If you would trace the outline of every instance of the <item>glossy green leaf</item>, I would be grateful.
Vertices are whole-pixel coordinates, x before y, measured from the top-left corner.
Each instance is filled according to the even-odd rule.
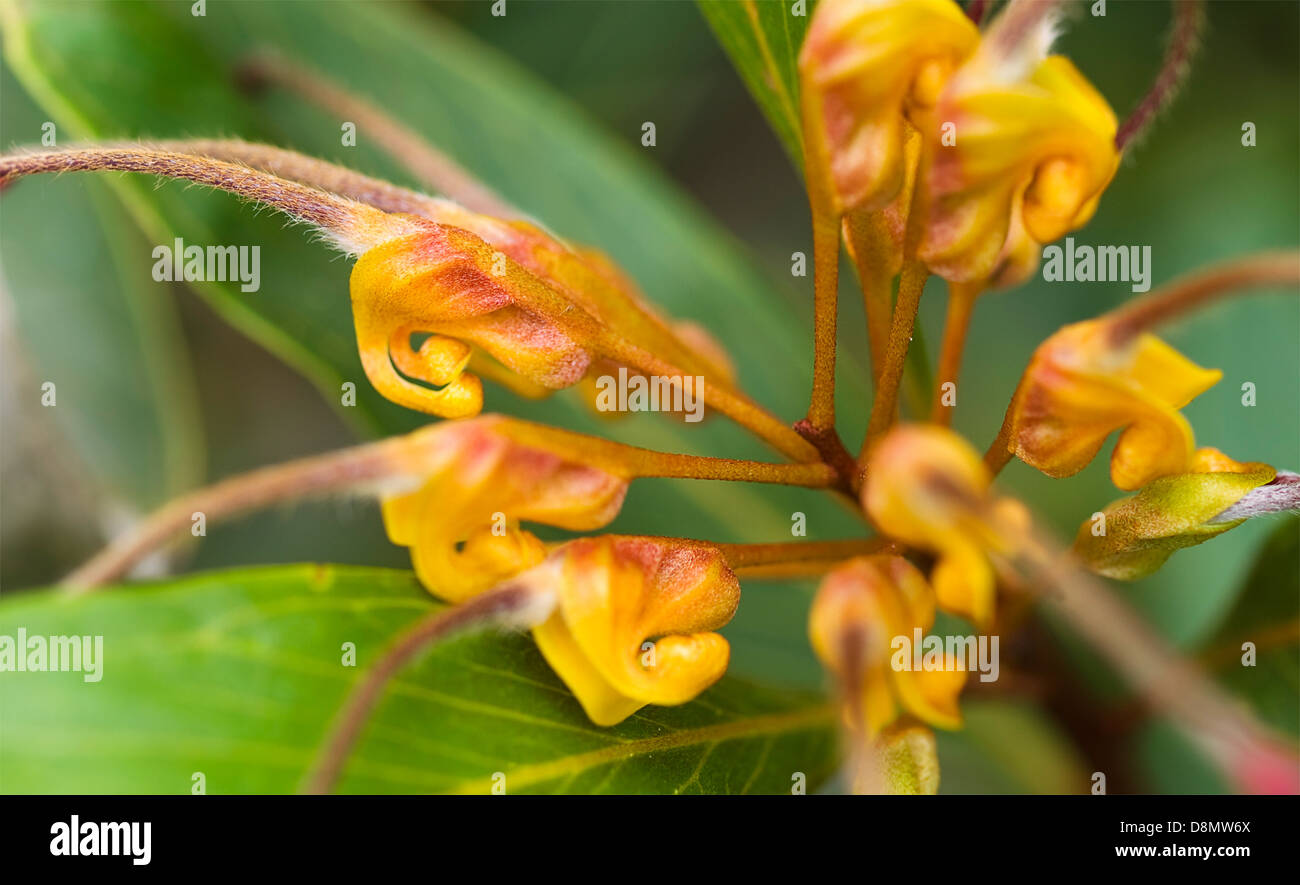
[[[1215,671],[1234,696],[1245,698],[1265,722],[1292,735],[1300,734],[1300,522],[1290,517],[1277,526],[1261,549],[1235,603],[1212,638],[1205,645],[1202,660]],[[1254,644],[1255,665],[1244,665],[1244,643]]]
[[[297,565],[205,574],[173,582],[112,589],[70,601],[44,592],[0,602],[0,635],[103,636],[101,679],[90,683],[78,672],[5,672],[0,688],[0,790],[5,792],[186,793],[201,772],[208,793],[287,792],[296,789],[346,693],[398,632],[437,606],[407,572],[353,567]],[[729,676],[688,706],[644,709],[614,729],[593,727],[526,636],[488,633],[451,640],[399,674],[390,684],[345,771],[341,791],[490,793],[498,772],[508,793],[789,793],[800,772],[810,792],[827,778],[836,762],[836,715],[821,696],[763,690]],[[355,667],[344,663],[350,642],[355,649]]]
[[[799,104],[798,55],[816,0],[698,0],[699,8],[796,166],[801,169],[803,156]]]

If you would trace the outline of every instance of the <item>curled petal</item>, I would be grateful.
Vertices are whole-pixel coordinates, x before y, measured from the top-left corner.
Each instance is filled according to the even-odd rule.
[[[1116,344],[1106,321],[1088,321],[1063,328],[1040,346],[1029,364],[1012,407],[1010,449],[1018,458],[1049,475],[1062,478],[1078,472],[1094,458],[1110,433],[1123,427],[1111,460],[1111,476],[1118,488],[1133,490],[1160,476],[1188,471],[1194,450],[1192,429],[1178,410],[1218,381],[1222,372],[1200,368],[1148,333]]]
[[[1242,523],[1243,519],[1220,521],[1215,519],[1253,490],[1273,481],[1278,471],[1264,463],[1238,463],[1212,448],[1198,450],[1190,465],[1194,472],[1158,477],[1131,497],[1116,501],[1102,511],[1103,519],[1091,518],[1080,527],[1073,550],[1092,571],[1114,579],[1134,580],[1153,573],[1178,549],[1200,544]]]
[[[727,641],[713,631],[728,623],[739,603],[739,584],[720,551],[707,545],[672,539],[606,536],[569,542],[558,549],[545,562],[518,578],[523,583],[553,588],[559,602],[558,612],[534,630],[534,636],[546,660],[574,693],[593,722],[600,725],[616,724],[646,704],[675,705],[690,701],[723,676],[730,656]]]
[[[949,72],[976,48],[979,32],[952,0],[822,0],[814,14],[800,56],[806,163],[814,201],[836,217],[851,209],[880,209],[893,200],[903,186],[909,125],[905,116],[914,108],[930,107]]]
[[[577,531],[601,528],[615,517],[626,493],[627,479],[610,471],[519,442],[502,432],[500,419],[490,418],[436,425],[412,435],[411,458],[417,460],[410,473],[425,477],[414,490],[402,489],[383,496],[383,518],[391,542],[411,548],[417,577],[434,595],[452,602],[460,602],[543,560],[547,552],[539,540],[519,526],[522,519]]]
[[[1117,121],[1105,100],[1065,57],[1044,57],[1023,73],[1026,59],[1006,58],[1003,43],[990,36],[950,79],[922,133],[936,145],[926,182],[926,223],[918,254],[936,274],[955,282],[976,282],[991,278],[1004,284],[1021,280],[1037,267],[1040,246],[1088,222],[1118,166],[1119,155],[1113,144]],[[941,137],[943,126],[951,127],[952,140],[945,142]]]

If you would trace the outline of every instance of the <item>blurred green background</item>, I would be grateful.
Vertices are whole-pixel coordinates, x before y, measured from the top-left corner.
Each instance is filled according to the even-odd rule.
[[[473,113],[475,70],[459,70],[466,89],[427,80],[405,51],[385,54],[382,22],[370,33],[348,30],[315,3],[208,4],[208,22],[189,16],[188,3],[170,4],[161,18],[133,4],[23,4],[39,23],[44,8],[66,13],[33,44],[17,45],[8,19],[0,93],[0,140],[5,148],[39,142],[42,122],[57,120],[61,143],[80,137],[233,136],[269,140],[411,184],[374,146],[340,149],[336,122],[281,92],[250,100],[228,87],[240,54],[264,43],[301,55],[405,118],[531,213],[566,236],[608,249],[671,312],[704,320],[737,358],[747,390],[791,420],[801,415],[809,384],[811,279],[790,277],[790,254],[811,249],[800,178],[695,7],[690,2],[509,2],[507,16],[493,17],[488,3],[399,3],[394,14],[450,36],[448,50],[478,42],[492,58],[500,95],[517,96],[518,108],[468,129],[457,123]],[[157,236],[142,233],[106,182],[72,176],[25,181],[0,198],[0,249],[6,293],[1,582],[5,593],[53,581],[99,544],[103,531],[197,483],[420,422],[391,408],[335,409],[338,377],[302,372],[292,347],[272,353],[246,336],[265,322],[229,299],[199,297],[182,285],[137,285]],[[1299,5],[1288,2],[1211,2],[1203,48],[1180,98],[1126,160],[1078,243],[1150,245],[1155,285],[1220,258],[1300,244]],[[1238,458],[1300,468],[1300,301],[1271,293],[1227,302],[1165,332],[1167,340],[1198,363],[1223,369],[1225,378],[1186,410],[1199,439]],[[1033,347],[1059,326],[1097,314],[1131,297],[1127,284],[1047,284],[1040,279],[980,301],[967,351],[955,424],[981,450],[992,437]],[[346,265],[266,215],[172,184],[163,189],[164,216],[197,216],[231,242],[264,244],[263,289],[252,311],[328,310],[306,339],[346,361]],[[405,552],[386,543],[376,508],[362,500],[307,503],[210,529],[205,542],[175,556],[173,568],[196,571],[243,564],[310,561],[406,566]],[[718,493],[665,480],[638,486],[614,530],[691,534],[719,540],[781,540],[794,510],[808,511],[812,537],[843,537],[854,522],[813,492],[764,489]],[[1190,649],[1216,630],[1271,526],[1262,520],[1174,557],[1161,572],[1121,592],[1172,640]],[[969,732],[944,740],[945,790],[1036,789],[1051,781],[1032,760],[1094,753],[1059,736],[1069,717],[1048,721],[1035,704],[1001,700],[971,707]],[[1104,19],[1076,9],[1059,44],[1123,116],[1142,95],[1158,66],[1169,16],[1168,3],[1111,1]],[[737,673],[792,686],[819,687],[822,677],[803,634],[811,583],[753,583],[729,635]],[[1012,463],[1000,482],[1032,505],[1062,537],[1118,495],[1101,458],[1078,477],[1059,482]],[[840,410],[850,444],[858,440],[870,402],[863,381],[867,356],[861,311],[844,268]],[[488,408],[559,420],[646,444],[671,443],[653,420],[594,425],[569,391],[544,404],[521,403],[489,389]],[[1215,786],[1158,727],[1144,739],[1142,787],[1179,790]],[[627,179],[640,200],[620,204],[618,192],[581,189],[581,154],[567,152],[553,130],[602,133],[612,181]],[[1040,624],[1021,649],[1004,647],[1003,655],[1038,662],[1046,634],[1102,702],[1120,689],[1086,653]],[[688,444],[705,453],[763,457],[764,452],[718,419]],[[944,310],[942,287],[932,284],[920,311],[926,338],[938,342]],[[723,267],[682,252],[691,241],[734,249]],[[136,41],[147,41],[174,76],[134,63]],[[989,763],[1008,734],[1042,750]],[[32,390],[58,377],[60,408],[42,411]],[[555,107],[512,86],[527,79],[558,98]],[[639,145],[644,121],[656,123],[657,146]],[[1239,143],[1245,120],[1258,128],[1255,148]],[[1258,405],[1241,406],[1242,383],[1256,384]],[[764,314],[736,297],[751,292],[770,309]]]

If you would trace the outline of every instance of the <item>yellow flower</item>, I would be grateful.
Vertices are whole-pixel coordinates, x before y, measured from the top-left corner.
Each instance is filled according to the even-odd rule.
[[[420,477],[418,487],[385,493],[381,513],[391,542],[410,548],[417,577],[432,594],[450,602],[462,601],[543,560],[547,551],[536,537],[519,526],[522,519],[573,530],[593,530],[608,524],[618,512],[627,490],[628,479],[612,472],[511,438],[506,420],[491,416],[468,421],[438,424],[412,434],[406,456],[412,464],[408,474]]]
[[[871,519],[885,534],[938,555],[938,561],[930,578],[942,609],[967,617],[983,630],[991,624],[995,608],[995,574],[988,554],[1009,552],[1013,546],[1015,529],[1026,525],[1028,516],[1015,501],[994,498],[990,491],[991,475],[979,456],[959,435],[945,428],[928,425],[899,425],[874,448],[867,464],[863,503]]]
[[[956,699],[965,681],[965,672],[948,660],[944,670],[919,670],[894,666],[896,637],[905,637],[910,645],[917,627],[924,633],[932,627],[935,613],[934,594],[920,572],[903,558],[896,556],[857,557],[825,575],[810,613],[809,634],[815,652],[826,667],[834,673],[842,685],[857,688],[846,713],[856,713],[859,721],[850,721],[851,726],[873,740],[904,711],[940,727],[957,728],[962,722]]]
[[[607,536],[569,541],[536,567],[517,578],[521,584],[550,590],[556,594],[557,608],[550,618],[532,632],[545,659],[579,700],[590,719],[597,725],[616,725],[646,704],[679,705],[694,699],[724,674],[729,658],[729,643],[714,631],[729,622],[739,602],[740,586],[720,551],[705,544],[677,539]]]
[[[1132,581],[1155,572],[1177,549],[1200,544],[1242,523],[1243,519],[1216,520],[1251,491],[1273,481],[1278,474],[1270,465],[1259,463],[1239,463],[1211,448],[1202,448],[1192,457],[1189,472],[1156,478],[1135,495],[1116,501],[1101,512],[1104,520],[1090,519],[1080,527],[1073,549],[1090,569],[1109,578]]]
[[[801,94],[806,165],[813,204],[836,218],[852,208],[879,209],[890,203],[902,188],[906,172],[907,113],[932,104],[949,73],[976,47],[979,32],[955,2],[948,0],[822,0],[815,11],[800,54]]]
[[[383,396],[401,405],[444,417],[468,417],[482,411],[483,399],[480,379],[465,370],[475,358],[475,368],[530,395],[576,385],[593,368],[630,351],[646,353],[688,375],[705,375],[713,385],[728,386],[731,380],[716,344],[702,356],[650,308],[633,284],[603,254],[570,246],[529,222],[501,220],[477,214],[445,201],[437,201],[434,221],[422,221],[419,230],[376,245],[360,255],[351,275],[352,304],[361,360],[369,380]],[[413,335],[430,335],[415,351],[410,344]]]
[[[1036,269],[1041,245],[1085,224],[1095,211],[1099,198],[1118,168],[1119,154],[1113,143],[1118,123],[1107,102],[1064,56],[1044,56],[1053,23],[1046,17],[1032,26],[1029,34],[1009,34],[1026,17],[1027,3],[1011,6],[990,28],[979,48],[950,78],[921,131],[933,146],[925,181],[925,226],[918,254],[936,274],[955,282],[991,281],[1004,286],[1021,281]]]
[[[1039,346],[1026,370],[1011,408],[1009,450],[1023,461],[1053,477],[1066,477],[1078,472],[1094,458],[1111,432],[1123,428],[1111,458],[1111,477],[1116,486],[1127,491],[1143,487],[1157,477],[1188,472],[1194,449],[1192,428],[1178,410],[1218,381],[1222,372],[1200,368],[1149,333],[1121,339],[1105,319],[1088,321],[1065,327]]]

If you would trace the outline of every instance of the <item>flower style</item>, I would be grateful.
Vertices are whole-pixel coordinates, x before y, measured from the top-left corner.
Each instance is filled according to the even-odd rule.
[[[939,560],[930,578],[941,608],[968,617],[983,630],[992,623],[995,607],[995,574],[988,555],[1011,552],[1016,528],[1025,526],[1028,516],[1016,501],[995,498],[990,491],[992,476],[979,457],[961,437],[946,428],[924,425],[901,425],[890,432],[874,450],[867,467],[868,482],[863,493],[864,508],[875,524],[890,536],[937,554]]]
[[[589,718],[598,725],[615,725],[646,704],[677,705],[691,701],[723,675],[729,659],[729,643],[714,631],[729,622],[739,603],[740,585],[721,553],[710,545],[675,539],[609,536],[568,541],[537,567],[517,577],[517,583],[555,593],[557,605],[551,617],[532,631],[545,659],[580,701]]]
[[[925,224],[918,254],[935,274],[953,282],[1010,285],[1024,280],[1036,269],[1041,246],[1087,223],[1118,166],[1119,153],[1113,144],[1118,123],[1108,104],[1067,58],[1045,55],[1053,24],[1048,16],[1026,26],[1022,20],[1033,13],[1024,3],[1010,6],[993,25],[976,52],[950,77],[922,133],[936,142],[932,166],[924,176]],[[945,144],[940,132],[950,125],[953,139]],[[1029,34],[1013,34],[1018,27],[1030,29]]]
[[[1231,508],[1254,490],[1274,481],[1278,471],[1265,463],[1239,463],[1210,447],[1197,450],[1186,473],[1159,477],[1143,487],[1138,494],[1115,502],[1101,511],[1105,521],[1088,520],[1080,527],[1073,549],[1090,569],[1109,578],[1132,581],[1155,572],[1177,549],[1197,545],[1241,524],[1245,517],[1232,518]]]
[[[435,425],[409,436],[410,473],[424,477],[417,489],[383,496],[382,513],[390,541],[410,548],[417,577],[432,594],[450,602],[460,602],[545,559],[545,546],[531,533],[519,527],[522,519],[576,531],[588,531],[604,527],[616,516],[627,491],[628,479],[609,466],[595,467],[572,456],[546,450],[535,441],[519,442],[509,434],[510,424],[493,416],[470,421]]]
[[[1094,458],[1111,432],[1123,428],[1111,457],[1111,477],[1117,488],[1135,490],[1162,476],[1189,472],[1194,452],[1193,432],[1178,410],[1221,379],[1222,372],[1200,368],[1147,332],[1133,337],[1118,337],[1112,324],[1104,319],[1087,321],[1065,327],[1039,346],[1026,370],[1009,413],[1009,450],[1023,461],[1053,477],[1073,476]]]
[[[846,717],[852,730],[874,740],[905,711],[941,728],[960,728],[961,718],[956,699],[965,682],[965,672],[955,666],[917,671],[892,665],[896,637],[912,638],[915,627],[927,632],[933,625],[935,610],[934,593],[919,571],[902,557],[884,555],[852,559],[825,575],[810,612],[809,633],[815,654],[852,695],[846,701]]]

